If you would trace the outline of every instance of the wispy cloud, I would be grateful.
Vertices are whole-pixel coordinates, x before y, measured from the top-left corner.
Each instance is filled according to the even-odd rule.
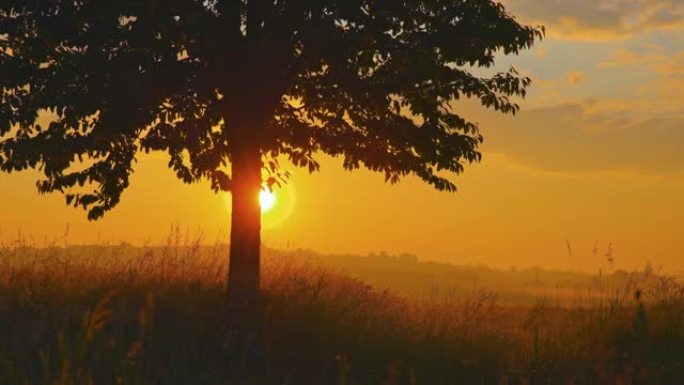
[[[613,51],[608,58],[598,63],[598,68],[611,68],[638,65],[654,71],[662,75],[684,75],[684,50],[670,54],[664,53],[662,49],[656,47],[644,52],[638,52],[623,48]]]
[[[577,85],[583,82],[586,78],[586,73],[582,71],[570,71],[567,76],[567,80],[570,85]]]
[[[627,38],[646,31],[658,29],[679,29],[684,27],[684,1],[677,0],[523,0],[504,0],[503,3],[518,17],[525,22],[540,23],[547,27],[550,36],[560,38],[586,40]]]
[[[546,108],[524,111],[516,119],[511,119],[489,116],[481,120],[486,139],[485,149],[505,155],[532,168],[549,171],[577,172],[590,171],[631,171],[650,175],[675,173],[680,174],[684,171],[684,154],[681,150],[681,145],[684,141],[684,118],[659,118],[637,119],[593,112],[591,101],[584,104],[567,104]]]

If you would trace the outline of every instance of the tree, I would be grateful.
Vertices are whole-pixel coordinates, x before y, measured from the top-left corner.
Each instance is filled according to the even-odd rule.
[[[345,169],[365,168],[382,173],[391,184],[411,174],[440,190],[456,191],[447,174],[462,173],[465,163],[480,161],[478,125],[455,113],[450,102],[465,97],[479,100],[486,107],[512,114],[520,108],[508,97],[523,96],[531,80],[512,69],[489,76],[474,75],[478,67],[492,67],[497,54],[516,54],[543,37],[543,29],[521,25],[502,5],[490,0],[124,0],[107,2],[90,0],[4,0],[0,5],[0,168],[7,173],[37,167],[45,176],[37,185],[40,193],[57,192],[65,194],[67,204],[88,210],[88,219],[96,220],[117,205],[128,183],[138,153],[163,150],[169,154],[169,165],[185,183],[208,180],[215,191],[231,191],[233,199],[228,290],[231,297],[249,300],[259,293],[260,212],[257,197],[263,185],[271,186],[284,178],[276,160],[282,156],[312,172],[320,169],[314,154],[323,153],[343,157]]]

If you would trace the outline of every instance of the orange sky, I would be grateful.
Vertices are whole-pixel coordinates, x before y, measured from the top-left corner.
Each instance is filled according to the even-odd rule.
[[[668,270],[684,271],[684,109],[684,3],[677,0],[561,0],[557,1],[507,0],[506,4],[525,22],[546,24],[549,38],[521,57],[502,58],[500,69],[512,64],[535,80],[529,98],[521,103],[523,112],[514,118],[500,116],[468,104],[455,105],[468,117],[480,123],[485,139],[483,163],[467,167],[465,174],[455,179],[460,190],[457,194],[440,193],[412,178],[394,186],[384,184],[382,176],[363,171],[344,172],[337,160],[322,157],[322,171],[313,175],[294,168],[290,186],[279,192],[277,207],[265,216],[264,243],[277,248],[311,248],[326,252],[415,252],[420,258],[470,264],[564,267],[594,270],[603,264],[605,257],[592,255],[596,241],[602,254],[612,241],[617,267],[636,268],[649,261]],[[226,195],[214,195],[206,185],[185,186],[166,167],[167,160],[161,153],[141,157],[121,204],[98,223],[87,222],[84,212],[65,206],[61,195],[39,196],[34,186],[37,173],[0,174],[0,242],[16,241],[19,232],[39,243],[61,240],[68,222],[70,242],[161,242],[175,223],[195,234],[203,230],[205,242],[226,238],[230,216]],[[569,256],[566,240],[574,254]]]

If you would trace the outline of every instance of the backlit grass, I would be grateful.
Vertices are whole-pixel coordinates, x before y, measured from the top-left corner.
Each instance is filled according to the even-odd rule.
[[[496,293],[477,289],[470,294],[424,300],[411,299],[329,269],[301,261],[296,255],[266,255],[263,270],[264,311],[258,326],[266,355],[259,368],[244,367],[247,345],[235,343],[224,321],[224,286],[227,250],[224,246],[202,247],[197,244],[180,245],[170,242],[166,247],[138,248],[123,246],[33,248],[19,243],[0,248],[0,384],[225,384],[238,383],[273,384],[684,384],[684,291],[678,281],[648,272],[634,272],[618,285],[605,286],[603,295],[576,295],[571,306],[542,297],[531,306],[512,305],[498,300]]]

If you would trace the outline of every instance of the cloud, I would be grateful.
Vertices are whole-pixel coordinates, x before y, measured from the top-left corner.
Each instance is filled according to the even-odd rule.
[[[604,60],[597,64],[598,69],[620,70],[624,73],[633,73],[636,78],[647,79],[635,84],[630,93],[624,97],[632,100],[626,102],[621,105],[631,105],[630,109],[641,114],[678,115],[684,115],[684,51],[669,52],[662,47],[650,48],[638,51],[622,49],[614,51]],[[606,106],[611,102],[601,102]]]
[[[586,78],[586,73],[585,73],[581,71],[570,71],[567,75],[567,82],[571,85],[577,85],[583,82]]]
[[[598,63],[598,68],[612,68],[631,65],[643,62],[646,57],[638,54],[631,50],[622,48],[612,52],[608,58]]]
[[[655,175],[684,172],[684,152],[680,149],[684,140],[684,118],[657,118],[640,120],[590,113],[590,104],[577,103],[526,111],[513,118],[500,117],[488,114],[480,122],[486,139],[484,149],[506,155],[520,163],[539,170],[562,172],[610,171],[627,171]]]
[[[684,50],[675,50],[671,47],[648,44],[639,44],[629,49],[619,48],[608,50],[593,62],[582,66],[581,70],[572,68],[578,63],[570,63],[564,68],[554,68],[554,77],[544,77],[532,72],[533,85],[528,96],[522,104],[523,111],[533,108],[546,108],[562,105],[578,104],[583,106],[585,113],[594,116],[628,116],[634,119],[666,118],[674,116],[684,116]],[[581,84],[583,87],[573,87]]]
[[[648,31],[658,29],[679,29],[684,27],[684,1],[680,0],[504,0],[503,2],[511,12],[525,23],[538,23],[546,26],[550,36],[561,38],[585,40],[608,39],[616,39],[625,38]]]
[[[684,51],[681,51],[673,55],[660,57],[659,60],[655,60],[653,64],[653,68],[657,70],[660,74],[667,75],[684,75]]]
[[[670,54],[663,53],[661,47],[656,47],[644,52],[636,52],[632,50],[622,48],[614,51],[604,60],[598,63],[598,68],[612,68],[630,66],[636,65],[649,68],[661,75],[684,75],[684,50]]]

